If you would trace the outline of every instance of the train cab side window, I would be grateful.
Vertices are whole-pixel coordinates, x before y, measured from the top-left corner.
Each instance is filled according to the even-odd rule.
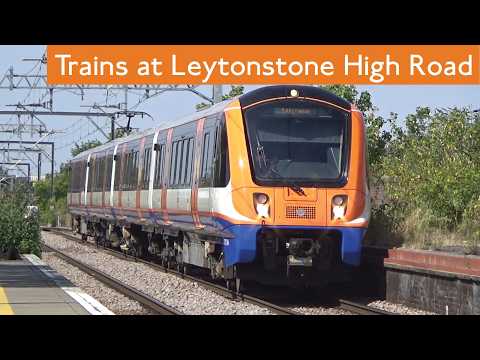
[[[226,187],[229,181],[230,177],[229,167],[228,146],[227,132],[226,127],[225,120],[225,116],[226,115],[222,114],[219,122],[217,128],[216,135],[216,145],[214,154],[214,187]]]

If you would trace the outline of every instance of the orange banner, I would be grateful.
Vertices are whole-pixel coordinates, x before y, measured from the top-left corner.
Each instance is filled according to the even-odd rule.
[[[244,84],[273,84],[277,83],[306,84],[480,84],[480,46],[476,45],[332,45],[91,45],[48,45],[47,50],[47,80],[49,84]]]

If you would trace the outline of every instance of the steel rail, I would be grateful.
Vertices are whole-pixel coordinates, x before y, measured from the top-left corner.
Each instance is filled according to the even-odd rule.
[[[92,276],[104,284],[124,295],[140,303],[151,310],[160,315],[183,315],[182,313],[165,304],[162,303],[149,295],[142,292],[121,281],[116,279],[105,273],[86,264],[79,261],[59,250],[47,245],[42,242],[42,246],[47,250],[53,252],[55,255],[84,272]]]
[[[340,307],[343,310],[345,310],[353,313],[359,315],[397,315],[394,313],[390,312],[379,309],[350,301],[349,300],[339,299]]]
[[[51,232],[63,237],[94,248],[101,249],[115,257],[130,261],[139,262],[151,267],[156,270],[171,274],[186,280],[198,283],[204,287],[211,290],[220,295],[229,299],[234,300],[244,301],[248,303],[268,309],[278,315],[303,315],[302,313],[283,307],[277,305],[255,297],[244,294],[238,294],[234,291],[220,285],[205,280],[201,278],[186,274],[163,266],[154,262],[146,260],[130,255],[104,247],[97,246],[89,242],[84,241],[71,234],[64,233],[65,229],[59,229],[47,227],[42,227],[43,231]]]

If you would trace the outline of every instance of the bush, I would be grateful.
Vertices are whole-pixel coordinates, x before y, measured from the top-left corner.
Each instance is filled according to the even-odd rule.
[[[460,229],[466,239],[466,247],[469,252],[478,252],[478,246],[480,246],[480,197],[471,201],[465,210],[463,221]]]
[[[382,175],[385,179],[385,191],[388,203],[395,204],[396,211],[386,214],[392,218],[387,220],[399,224],[398,229],[391,229],[402,237],[404,242],[418,245],[423,248],[436,248],[448,243],[472,248],[478,243],[480,214],[479,206],[480,185],[480,119],[467,109],[452,109],[431,111],[427,108],[418,108],[416,113],[407,116],[404,128],[398,125],[394,117],[391,122],[391,133],[392,137],[382,162]]]
[[[14,191],[7,190],[0,193],[0,247],[5,252],[12,248],[16,249],[22,253],[32,253],[40,256],[41,252],[40,243],[40,230],[37,216],[27,216],[27,206],[34,205],[32,195],[30,189],[24,186],[17,186]]]

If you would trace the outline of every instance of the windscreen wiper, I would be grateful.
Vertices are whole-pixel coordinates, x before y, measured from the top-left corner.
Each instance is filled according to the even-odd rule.
[[[259,140],[258,135],[259,134],[256,134],[257,148],[256,150],[260,160],[262,160],[265,167],[267,167],[266,158],[264,149]],[[261,166],[261,161],[259,161]]]
[[[294,183],[293,183],[288,187],[291,189],[297,194],[299,195],[306,196],[306,194],[302,188],[298,185]]]
[[[306,194],[302,188],[297,184],[294,182],[290,182],[292,183],[287,186],[294,191],[297,195],[306,196]],[[272,167],[270,167],[269,170],[270,171],[278,177],[276,178],[284,179],[284,177],[276,170]]]

